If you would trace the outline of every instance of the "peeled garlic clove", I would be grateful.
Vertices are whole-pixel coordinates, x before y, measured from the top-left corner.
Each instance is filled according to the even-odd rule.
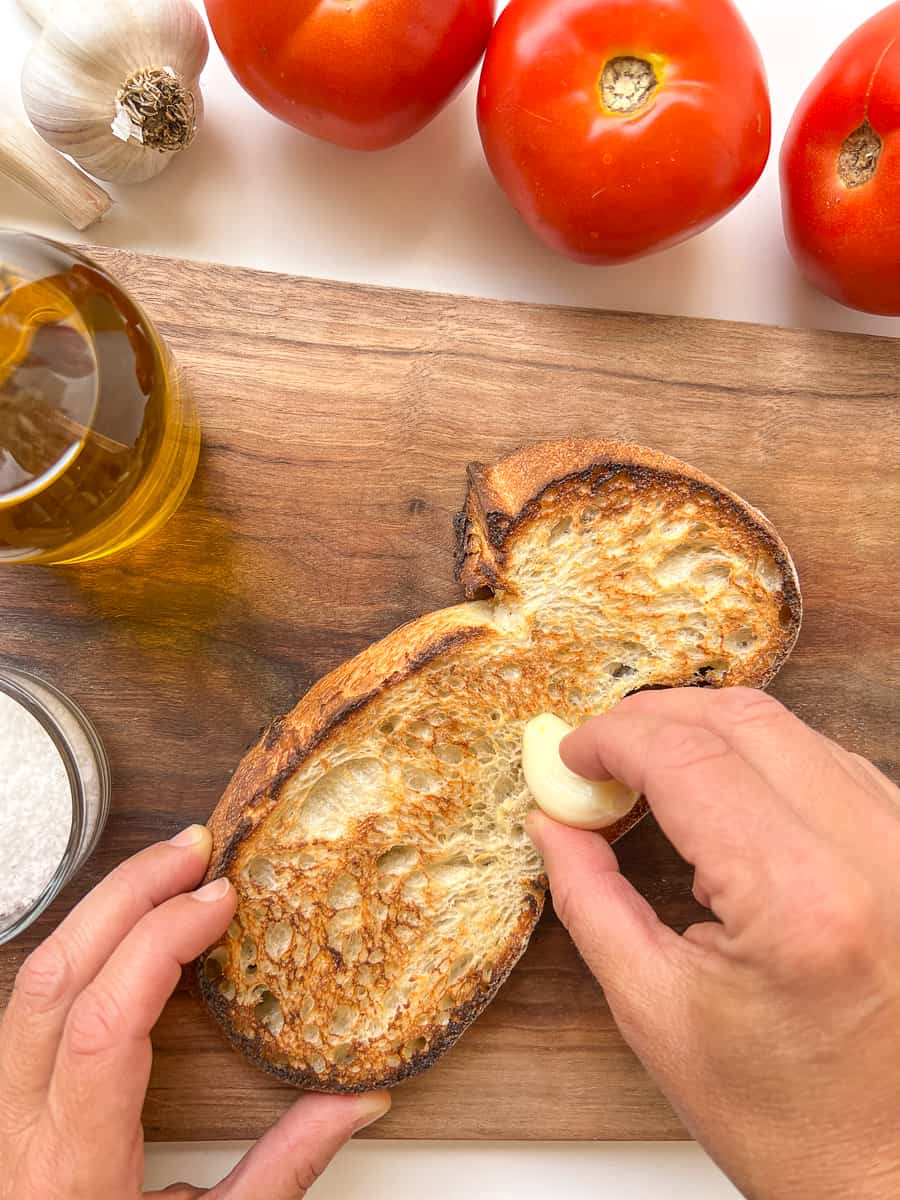
[[[573,729],[564,721],[551,713],[544,713],[530,720],[524,729],[522,750],[525,781],[538,806],[553,819],[570,826],[594,830],[608,827],[626,815],[638,800],[639,794],[618,781],[589,781],[569,770],[560,757],[559,748],[561,741]]]

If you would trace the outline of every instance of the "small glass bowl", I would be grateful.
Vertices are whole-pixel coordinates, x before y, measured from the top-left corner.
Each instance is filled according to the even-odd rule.
[[[69,839],[61,861],[39,897],[28,907],[0,917],[0,945],[15,938],[36,920],[52,902],[63,888],[80,870],[96,846],[107,819],[110,801],[110,776],[107,756],[95,728],[78,705],[47,682],[18,669],[0,665],[0,690],[19,704],[38,721],[51,739],[61,758],[70,784],[72,808],[72,821]]]

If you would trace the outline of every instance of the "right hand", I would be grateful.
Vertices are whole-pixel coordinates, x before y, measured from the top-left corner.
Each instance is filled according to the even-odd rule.
[[[896,1200],[900,1185],[900,791],[872,765],[821,737],[764,693],[743,689],[685,689],[637,694],[568,736],[560,750],[568,767],[589,779],[616,778],[643,792],[665,833],[695,869],[694,895],[718,917],[676,935],[619,873],[615,856],[601,836],[561,826],[538,811],[529,817],[529,831],[545,859],[556,910],[597,978],[625,1037],[658,1082],[691,1132],[750,1200]]]

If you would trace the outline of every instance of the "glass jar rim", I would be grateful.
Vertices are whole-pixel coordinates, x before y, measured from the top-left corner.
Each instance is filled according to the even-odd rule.
[[[103,745],[93,724],[78,704],[48,681],[18,667],[0,665],[0,691],[17,703],[37,721],[50,738],[63,763],[70,789],[72,817],[69,836],[65,850],[53,874],[38,897],[5,929],[0,932],[0,945],[14,939],[36,920],[50,905],[71,877],[81,850],[87,819],[87,801],[75,750],[59,720],[27,685],[33,683],[59,701],[77,722],[89,744],[97,766],[100,801],[100,816],[97,826],[97,837],[105,824],[110,804],[110,776],[108,759]]]

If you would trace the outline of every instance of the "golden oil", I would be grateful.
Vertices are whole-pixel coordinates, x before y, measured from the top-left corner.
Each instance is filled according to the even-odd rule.
[[[107,273],[80,253],[31,235],[0,231],[0,562],[71,563],[92,560],[120,551],[159,528],[178,508],[193,478],[199,453],[200,433],[194,405],[174,362],[146,314]]]

